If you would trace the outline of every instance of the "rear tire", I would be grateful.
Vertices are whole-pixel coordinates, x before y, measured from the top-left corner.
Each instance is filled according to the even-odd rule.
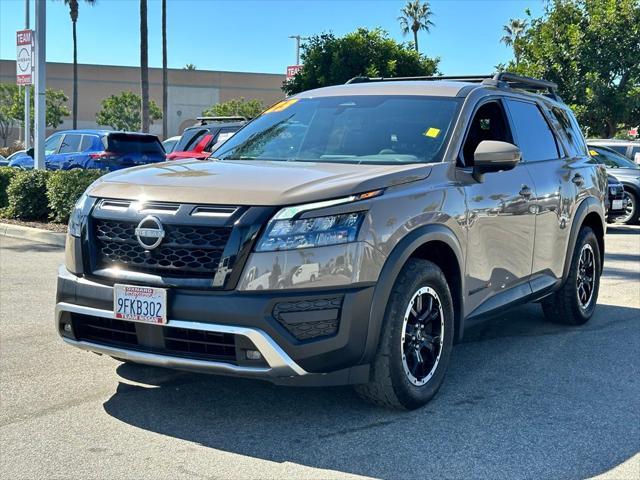
[[[441,385],[449,363],[454,337],[454,311],[450,290],[443,272],[432,262],[411,258],[402,269],[394,285],[388,301],[377,353],[373,362],[371,378],[368,384],[355,386],[356,390],[365,400],[381,406],[402,409],[414,409],[422,406],[434,397]]]
[[[589,227],[583,227],[578,236],[572,257],[568,278],[560,290],[543,300],[542,307],[547,320],[554,323],[569,325],[582,325],[590,319],[596,307],[599,290],[601,270],[601,254],[598,242],[593,230]]]
[[[637,196],[632,192],[628,190],[625,190],[625,195],[628,199],[628,203],[625,214],[621,216],[615,218],[615,222],[623,224],[632,225],[638,224],[640,220],[640,208],[638,196]]]

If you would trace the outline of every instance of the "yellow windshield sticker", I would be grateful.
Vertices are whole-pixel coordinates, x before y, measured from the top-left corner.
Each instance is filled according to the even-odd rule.
[[[432,138],[437,138],[441,131],[440,129],[431,127],[423,133],[423,135]]]
[[[299,99],[295,98],[293,99],[285,100],[277,103],[265,111],[264,113],[279,112],[284,110],[298,101]]]
[[[590,150],[589,152],[591,156],[596,156],[599,154],[594,150]]]

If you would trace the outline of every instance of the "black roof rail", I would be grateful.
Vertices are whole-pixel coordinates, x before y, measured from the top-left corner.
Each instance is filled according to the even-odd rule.
[[[500,87],[505,86],[527,90],[546,90],[549,97],[560,102],[561,100],[557,93],[557,84],[553,82],[520,75],[509,72],[501,72],[496,74],[484,75],[454,76],[426,76],[404,77],[368,77],[360,76],[352,78],[345,83],[348,84],[364,83],[375,82],[404,81],[418,80],[425,81],[460,81],[474,83],[481,83],[485,85]]]
[[[195,119],[200,122],[200,125],[207,125],[207,122],[213,121],[222,122],[247,121],[247,118],[243,116],[200,116]]]
[[[508,72],[501,72],[496,74],[493,78],[496,82],[504,82],[512,88],[517,88],[527,90],[548,90],[548,96],[556,100],[560,101],[557,91],[558,86],[556,83],[549,81],[520,75]]]

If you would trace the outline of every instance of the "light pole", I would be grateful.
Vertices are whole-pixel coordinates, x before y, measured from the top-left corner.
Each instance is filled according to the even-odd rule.
[[[25,149],[29,149],[31,146],[31,138],[30,118],[31,114],[30,103],[30,92],[31,88],[30,85],[25,85],[24,88],[25,92],[24,105],[24,141]],[[30,5],[29,0],[25,0],[25,29],[29,30],[30,26]]]
[[[35,7],[35,21],[36,25],[35,40],[36,74],[35,83],[35,146],[34,157],[35,168],[40,169],[45,169],[45,161],[44,148],[46,133],[46,104],[45,100],[46,80],[46,0],[36,0]]]
[[[300,65],[300,50],[301,40],[305,40],[309,38],[308,37],[304,37],[298,34],[299,35],[292,35],[288,37],[291,39],[295,39],[296,41],[296,65]]]

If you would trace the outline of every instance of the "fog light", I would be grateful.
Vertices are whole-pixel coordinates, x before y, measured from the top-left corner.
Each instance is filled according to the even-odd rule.
[[[249,360],[261,360],[262,358],[262,356],[260,352],[256,350],[246,350],[246,358]]]
[[[71,324],[67,323],[65,323],[63,328],[65,332],[70,333],[72,332],[72,329]]]

